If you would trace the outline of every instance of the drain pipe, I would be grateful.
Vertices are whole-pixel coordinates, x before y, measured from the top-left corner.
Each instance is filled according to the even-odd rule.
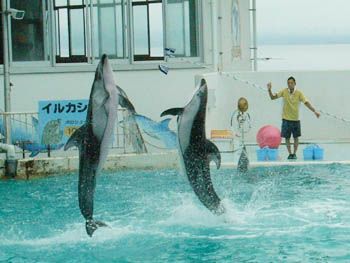
[[[218,70],[219,65],[218,64],[218,28],[217,30],[218,25],[217,21],[218,19],[217,4],[217,0],[213,0],[211,1],[212,9],[212,40],[213,48],[212,46],[213,54],[213,64],[214,72],[217,72]]]
[[[2,13],[3,35],[3,64],[4,86],[4,99],[5,113],[11,112],[10,97],[10,84],[9,61],[9,53],[8,38],[9,18],[10,14],[7,9],[7,1],[2,1]],[[4,114],[4,120],[5,132],[6,144],[0,143],[0,150],[6,153],[5,168],[5,176],[9,176],[14,177],[16,176],[18,159],[16,161],[15,149],[14,145],[11,145],[11,136],[10,117],[8,114]]]
[[[250,49],[253,49],[253,70],[256,71],[258,70],[257,59],[257,29],[256,12],[256,0],[252,0],[252,7],[250,10],[252,13],[252,20],[253,26],[252,24],[253,34],[253,47]]]
[[[11,111],[10,99],[10,83],[9,62],[9,57],[8,34],[8,21],[10,13],[7,12],[7,6],[6,8],[7,1],[2,1],[2,7],[3,41],[3,64],[4,86],[4,99],[5,113],[7,113]],[[6,142],[9,146],[11,143],[11,132],[10,123],[9,119],[10,119],[8,114],[4,114],[4,118],[5,134]]]
[[[5,161],[5,176],[10,177],[15,177],[17,173],[17,168],[18,160],[16,159],[15,146],[13,145],[6,144],[0,143],[0,151],[5,152],[7,156],[6,160]]]

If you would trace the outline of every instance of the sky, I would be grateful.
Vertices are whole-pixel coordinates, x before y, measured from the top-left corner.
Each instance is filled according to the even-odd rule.
[[[260,0],[256,0],[257,6],[257,22],[258,40],[259,44],[282,44],[285,42],[298,44],[333,43],[350,43],[350,0]]]

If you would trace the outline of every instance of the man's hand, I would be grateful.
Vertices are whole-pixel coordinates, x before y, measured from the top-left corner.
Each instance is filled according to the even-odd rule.
[[[320,113],[319,113],[316,111],[314,112],[317,118],[321,117],[320,116]]]
[[[267,83],[268,92],[269,91],[271,91],[272,85],[270,81],[269,83]]]

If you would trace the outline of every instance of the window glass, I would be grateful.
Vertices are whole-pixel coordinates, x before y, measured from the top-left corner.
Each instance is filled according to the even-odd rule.
[[[135,55],[147,55],[149,51],[148,40],[148,21],[147,6],[134,6],[133,10],[134,22],[134,51]]]
[[[198,36],[197,7],[197,1],[183,0],[167,0],[167,22],[166,26],[167,36],[167,47],[176,49],[175,56],[182,56],[193,57],[198,56]]]
[[[45,1],[41,0],[26,1],[18,0],[11,0],[11,7],[16,9],[25,11],[24,19],[20,20],[10,19],[11,27],[11,36],[12,60],[17,62],[18,61],[40,61],[45,60],[45,46],[48,42],[45,38],[44,23],[43,14],[44,10],[46,11],[46,6]]]
[[[133,20],[134,60],[159,60],[163,59],[163,51],[164,47],[163,40],[163,25],[162,4],[161,0],[148,1],[144,0],[145,1],[133,1]]]
[[[84,10],[86,7],[82,0],[70,0],[66,1],[60,1],[59,4],[54,6],[55,13],[56,29],[56,63],[82,62],[87,62],[86,40],[85,27],[86,20]],[[57,0],[55,4],[58,4]],[[62,4],[66,3],[66,5]]]
[[[102,54],[106,53],[109,57],[114,58],[125,58],[127,53],[125,49],[124,41],[125,37],[124,22],[123,24],[125,13],[124,15],[123,1],[119,0],[103,0],[96,0],[93,9],[93,14],[95,22],[93,26],[94,30],[94,34],[93,38],[94,42],[94,53],[96,58],[99,58]]]
[[[150,26],[150,36],[151,56],[154,57],[162,57],[164,53],[163,36],[163,30],[162,9],[162,4],[160,3],[150,4],[149,6]]]

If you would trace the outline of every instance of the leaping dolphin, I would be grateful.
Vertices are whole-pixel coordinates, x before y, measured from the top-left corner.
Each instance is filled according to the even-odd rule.
[[[103,167],[107,156],[109,146],[111,142],[116,120],[118,104],[129,109],[130,111],[135,112],[134,107],[127,98],[120,93],[116,87],[111,66],[105,53],[101,58],[95,73],[95,76],[90,95],[86,120],[85,124],[75,131],[66,143],[64,150],[66,150],[73,146],[77,146],[79,150],[79,179],[78,188],[79,204],[80,210],[86,221],[86,228],[87,234],[91,237],[96,229],[101,226],[107,226],[104,222],[98,221],[93,218],[93,201],[97,175]]]
[[[189,103],[183,108],[174,108],[164,111],[161,115],[161,117],[167,115],[178,115],[177,121],[178,125],[178,134],[179,150],[182,166],[187,175],[190,184],[198,198],[209,210],[218,215],[222,214],[225,210],[221,203],[221,201],[214,189],[210,175],[210,169],[209,165],[210,161],[215,161],[218,170],[220,167],[221,161],[221,157],[217,147],[213,143],[206,139],[205,126],[206,111],[208,91],[206,81],[202,79],[199,87],[195,92]]]

